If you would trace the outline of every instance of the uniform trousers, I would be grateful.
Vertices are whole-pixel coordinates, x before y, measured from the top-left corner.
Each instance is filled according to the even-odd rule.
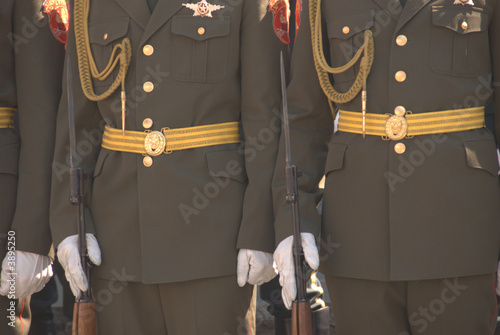
[[[247,285],[241,289],[237,284],[235,276],[228,276],[202,279],[177,283],[157,284],[145,284],[134,282],[123,282],[93,278],[92,287],[96,305],[96,319],[98,334],[113,335],[241,335],[255,333],[255,314],[256,298],[253,286]]]
[[[497,304],[495,290],[496,274],[491,274],[441,279],[413,281],[387,282],[336,277],[326,277],[327,284],[331,298],[337,335],[491,335],[495,331],[497,312]]]

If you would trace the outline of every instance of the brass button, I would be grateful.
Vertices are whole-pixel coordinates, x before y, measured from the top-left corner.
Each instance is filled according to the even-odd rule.
[[[143,47],[143,51],[144,55],[149,56],[150,56],[154,53],[154,49],[152,45],[146,45]]]
[[[201,27],[199,28],[198,29],[198,34],[200,35],[204,35],[206,31],[205,32],[205,28]]]
[[[147,118],[145,119],[144,119],[142,124],[145,129],[148,129],[152,127],[153,123],[153,122],[151,118]]]
[[[468,23],[464,20],[461,25],[461,27],[464,31],[465,30],[468,28]]]
[[[401,106],[397,106],[394,111],[395,115],[400,116],[401,116],[401,117],[405,115],[406,111],[405,107]]]
[[[394,148],[394,149],[397,154],[402,154],[406,151],[406,147],[405,144],[401,143],[397,143]]]
[[[143,90],[148,93],[152,92],[154,89],[154,84],[152,82],[148,81],[143,84]]]
[[[106,40],[108,39],[108,35],[106,32],[103,36],[103,39]]]
[[[406,79],[406,73],[403,71],[397,71],[395,75],[395,79],[399,82],[404,82]]]
[[[403,46],[407,44],[407,37],[404,35],[400,35],[398,36],[397,36],[396,40],[396,44],[399,46]]]
[[[153,162],[153,161],[152,157],[148,156],[145,156],[143,159],[143,163],[145,167],[149,167],[152,166]]]
[[[350,32],[350,28],[348,26],[344,26],[342,30],[342,31],[344,34],[348,34]]]

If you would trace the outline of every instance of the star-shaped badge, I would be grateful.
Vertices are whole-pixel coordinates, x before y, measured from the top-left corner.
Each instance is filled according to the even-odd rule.
[[[212,17],[212,12],[215,11],[222,9],[224,6],[209,4],[206,0],[202,0],[197,3],[193,3],[181,4],[184,6],[194,11],[194,12],[193,16],[210,17]]]
[[[454,2],[454,6],[456,4],[466,5],[469,5],[474,6],[474,4],[473,0],[455,0]]]

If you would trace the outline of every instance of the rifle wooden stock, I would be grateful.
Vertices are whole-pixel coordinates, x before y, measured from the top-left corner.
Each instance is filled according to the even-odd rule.
[[[77,301],[74,305],[73,324],[72,335],[96,335],[96,330],[95,307],[95,303],[91,301]]]
[[[312,335],[313,333],[312,317],[311,310],[310,301],[294,301],[292,308],[292,335]]]

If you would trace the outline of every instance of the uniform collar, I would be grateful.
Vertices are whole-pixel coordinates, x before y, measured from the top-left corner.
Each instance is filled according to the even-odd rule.
[[[395,21],[397,22],[397,26],[396,30],[400,29],[420,11],[424,6],[428,4],[431,0],[407,0],[405,7],[403,8],[399,0],[373,0],[378,6],[385,10],[388,15]]]
[[[410,20],[424,7],[432,0],[407,0],[407,2],[402,12],[397,25],[396,30],[400,29]]]
[[[127,14],[145,30],[145,34],[144,38],[147,39],[175,14],[178,10],[182,8],[182,3],[190,2],[194,2],[196,1],[182,0],[159,0],[152,14],[147,4],[146,0],[115,0],[127,13]]]
[[[147,4],[146,0],[115,0],[127,13],[128,15],[144,29],[145,29],[151,16],[151,13]]]

